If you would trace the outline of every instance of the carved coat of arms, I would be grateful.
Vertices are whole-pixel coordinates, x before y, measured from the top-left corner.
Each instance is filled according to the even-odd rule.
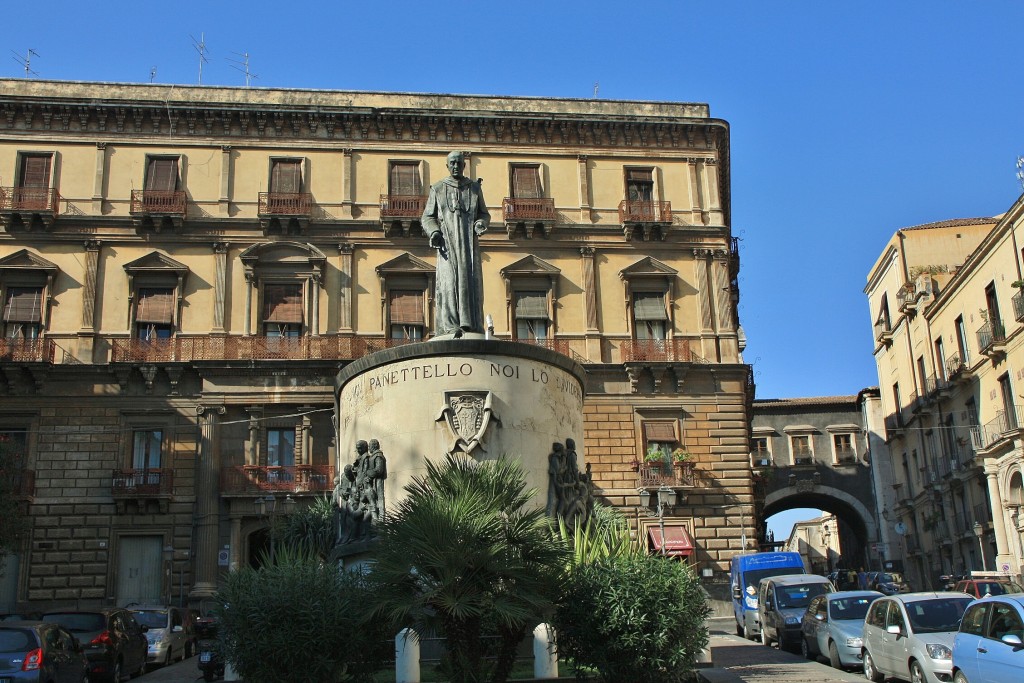
[[[447,452],[452,453],[461,451],[469,455],[477,448],[486,451],[482,444],[486,432],[492,420],[500,425],[500,418],[491,410],[492,396],[490,391],[463,392],[445,392],[445,405],[435,421],[446,421],[454,440]]]

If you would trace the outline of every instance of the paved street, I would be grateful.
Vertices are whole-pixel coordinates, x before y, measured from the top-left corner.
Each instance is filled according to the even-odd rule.
[[[162,667],[149,672],[137,680],[147,683],[192,683],[203,680],[202,674],[198,669],[198,656],[193,657],[167,667]]]

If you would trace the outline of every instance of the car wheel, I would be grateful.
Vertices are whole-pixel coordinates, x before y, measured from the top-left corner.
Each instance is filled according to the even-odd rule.
[[[165,659],[164,666],[168,667],[172,664],[173,660],[172,658],[173,650],[170,646]]]
[[[763,626],[760,632],[760,642],[767,647],[771,647],[772,643],[771,639],[768,635],[765,628]]]
[[[755,640],[751,629],[744,625],[743,630],[743,634],[742,634],[744,638],[751,641]]]
[[[745,630],[743,626],[738,622],[736,622],[736,635],[739,636],[745,636]]]
[[[802,655],[805,659],[811,660],[815,659],[811,652],[807,638],[803,636],[801,636],[800,650]]]
[[[969,683],[967,678],[962,671],[958,670],[955,674],[953,680],[954,683]]]
[[[869,652],[865,649],[863,656],[863,664],[864,674],[866,678],[874,683],[881,683],[884,678],[883,674],[875,667],[873,659]]]
[[[910,677],[911,683],[928,683],[923,670],[919,662],[915,660],[910,662]]]
[[[843,667],[837,646],[834,641],[829,641],[828,654],[831,666],[836,669],[842,669]]]
[[[111,674],[111,680],[115,683],[119,683],[122,679],[122,667],[121,662],[119,659],[114,665]]]

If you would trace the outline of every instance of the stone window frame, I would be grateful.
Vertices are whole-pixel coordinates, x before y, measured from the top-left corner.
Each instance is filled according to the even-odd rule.
[[[327,258],[320,250],[311,244],[291,241],[259,242],[245,249],[238,257],[243,266],[243,272],[247,285],[245,304],[245,322],[244,335],[249,336],[263,336],[263,296],[265,284],[284,284],[301,283],[303,294],[302,310],[303,314],[303,331],[301,336],[317,336],[321,334],[319,310],[320,302],[320,291],[324,286],[324,270]],[[258,329],[253,333],[253,322]],[[253,290],[257,293],[253,302]]]
[[[661,169],[658,165],[644,164],[625,164],[622,168],[623,192],[623,200],[630,200],[629,187],[630,183],[629,176],[629,171],[650,171],[652,180],[652,196],[650,201],[655,204],[661,201],[664,195],[664,191],[662,185],[662,176]],[[643,201],[641,200],[631,200],[632,201]]]
[[[694,532],[695,526],[695,517],[664,517],[664,524],[666,529],[672,527],[684,527],[694,546],[693,551],[687,556],[677,556],[670,559],[678,561],[686,564],[695,569],[698,563],[697,558],[699,546]],[[650,530],[660,530],[661,522],[652,512],[652,517],[646,518],[637,518],[637,538],[646,554],[655,554],[649,548]]]
[[[829,436],[831,459],[832,465],[849,464],[854,464],[849,462],[840,463],[836,438],[842,436],[850,436],[850,446],[856,458],[860,448],[857,436],[863,432],[860,425],[852,424],[845,424],[827,425],[826,430]]]
[[[273,177],[275,165],[281,162],[298,162],[299,174],[299,186],[296,192],[300,194],[309,192],[310,162],[309,157],[297,155],[270,155],[267,162],[268,166],[267,186],[267,191],[272,194],[277,193],[287,194],[274,187]]]
[[[392,327],[390,305],[392,291],[421,291],[423,298],[423,331],[422,339],[426,339],[434,328],[433,314],[434,288],[436,268],[406,251],[374,268],[380,284],[381,330],[387,339],[392,337]]]
[[[171,411],[144,411],[142,412],[122,412],[120,426],[122,435],[119,460],[122,469],[134,469],[134,436],[137,431],[146,430],[161,430],[160,463],[160,470],[174,470],[173,455],[173,448],[176,414]]]
[[[787,425],[783,430],[787,435],[789,443],[789,453],[792,465],[813,465],[815,461],[815,457],[814,436],[819,433],[818,429],[811,425]],[[797,460],[798,455],[795,446],[797,439],[803,439],[806,438],[808,447],[808,453],[799,457],[808,459],[808,462],[798,463]]]
[[[61,154],[58,150],[18,150],[16,154],[16,163],[15,167],[13,187],[19,189],[23,187],[23,161],[25,157],[41,157],[50,156],[50,162],[49,175],[47,189],[51,191],[59,187],[58,178],[59,177]]]
[[[427,181],[427,168],[426,161],[422,159],[390,158],[387,161],[388,176],[387,174],[387,192],[388,196],[421,196],[425,197],[429,188]],[[394,167],[399,165],[404,166],[416,166],[420,188],[419,193],[411,195],[396,194],[393,190],[392,181],[392,175]]]
[[[648,447],[645,424],[652,423],[672,423],[676,437],[676,447],[685,448],[686,429],[685,424],[687,413],[680,407],[667,407],[645,407],[635,409],[633,414],[634,430],[634,439],[636,459],[640,464],[644,462]]]
[[[774,450],[773,437],[777,435],[774,429],[770,427],[754,427],[751,431],[751,439],[750,458],[752,467],[763,466],[770,466],[774,464]],[[754,456],[756,452],[753,447],[753,443],[755,439],[764,439],[766,448],[764,452],[767,453],[766,463],[761,463],[760,460],[764,460],[764,458],[759,459]]]
[[[536,169],[537,173],[538,191],[538,198],[550,198],[548,191],[550,185],[548,165],[540,161],[534,162],[517,162],[508,162],[507,174],[508,180],[508,197],[515,199],[530,199],[525,197],[518,197],[515,192],[515,184],[514,179],[515,169],[520,168],[531,168]]]
[[[149,185],[150,181],[150,167],[151,161],[165,159],[175,161],[175,169],[176,173],[175,182],[175,188],[168,191],[178,192],[182,191],[185,187],[186,171],[186,155],[179,153],[159,153],[155,152],[151,153],[145,153],[143,173],[143,191],[150,191]],[[168,190],[151,190],[154,191],[166,191]]]
[[[43,339],[50,327],[50,322],[55,281],[61,270],[54,264],[28,249],[22,249],[0,259],[0,308],[6,305],[8,287],[41,287],[40,327],[37,338]],[[6,323],[0,320],[0,325],[6,336]]]
[[[559,280],[561,276],[561,270],[552,264],[531,254],[500,269],[499,273],[502,278],[505,289],[506,309],[506,328],[511,339],[519,339],[517,332],[518,322],[515,312],[517,292],[546,292],[547,321],[546,340],[551,340],[556,337],[558,328],[556,311],[559,294]]]
[[[170,325],[170,337],[174,338],[181,331],[184,294],[190,272],[188,267],[159,251],[153,251],[124,265],[127,281],[127,332],[130,337],[136,338],[138,332],[136,322],[137,309],[139,302],[139,292],[143,289],[172,289],[173,304],[172,309],[172,319]]]
[[[36,411],[5,411],[0,418],[0,432],[25,432],[25,451],[21,464],[21,469],[34,469],[36,462],[36,456],[38,452],[38,436],[40,416]]]
[[[628,337],[633,340],[637,340],[636,322],[634,313],[635,293],[661,293],[664,298],[666,317],[665,341],[675,339],[675,281],[680,273],[659,260],[649,256],[642,259],[621,270],[619,274],[624,286],[625,313]]]

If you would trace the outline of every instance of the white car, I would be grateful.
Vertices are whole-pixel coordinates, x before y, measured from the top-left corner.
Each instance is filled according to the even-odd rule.
[[[863,628],[863,663],[865,678],[878,683],[888,676],[917,683],[944,683],[952,680],[952,651],[953,641],[965,610],[972,599],[962,593],[950,592],[921,592],[897,594],[876,600],[870,607]]]
[[[862,635],[865,618],[872,602],[884,595],[875,591],[841,591],[828,593],[814,598],[803,617],[801,624],[802,635],[801,652],[807,659],[816,659],[821,656],[828,656],[831,666],[838,669],[861,666],[863,649]]]

